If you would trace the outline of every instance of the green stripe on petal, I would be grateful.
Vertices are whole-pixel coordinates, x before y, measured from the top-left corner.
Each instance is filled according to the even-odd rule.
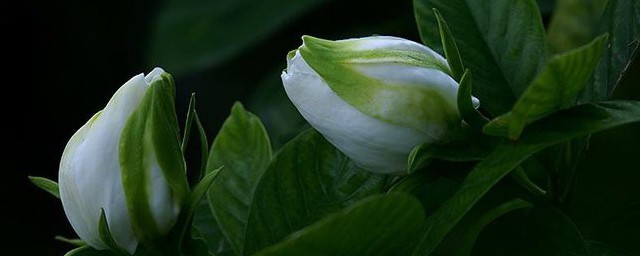
[[[134,233],[142,243],[150,244],[156,242],[168,232],[167,223],[157,223],[160,219],[171,222],[173,218],[165,216],[178,213],[166,212],[168,209],[158,209],[155,216],[151,206],[151,201],[163,184],[153,178],[153,172],[157,167],[170,189],[170,193],[167,198],[162,199],[178,207],[184,202],[188,195],[189,191],[185,173],[185,165],[180,146],[178,126],[174,105],[175,86],[170,75],[164,73],[153,80],[142,101],[136,110],[128,119],[122,134],[119,153],[122,176],[122,181],[129,215]]]
[[[358,41],[331,41],[305,36],[303,45],[299,50],[305,62],[319,74],[333,91],[342,99],[361,112],[379,120],[396,125],[412,128],[430,135],[435,138],[441,137],[437,130],[432,129],[431,125],[446,126],[460,124],[460,118],[455,105],[439,91],[440,86],[431,86],[424,84],[390,84],[379,78],[375,78],[364,74],[357,68],[371,64],[383,65],[387,63],[392,64],[405,64],[409,67],[421,67],[435,69],[434,72],[445,70],[449,72],[446,66],[440,67],[439,60],[425,54],[420,54],[414,51],[377,49],[369,51],[352,51],[357,47]]]
[[[451,74],[448,64],[441,59],[436,58],[425,51],[421,51],[409,49],[400,49],[393,47],[370,49],[363,49],[368,40],[361,39],[341,40],[335,41],[322,39],[309,36],[302,36],[304,44],[302,48],[307,47],[319,55],[336,63],[349,64],[364,64],[387,63],[406,64],[406,65],[437,69],[447,74]]]

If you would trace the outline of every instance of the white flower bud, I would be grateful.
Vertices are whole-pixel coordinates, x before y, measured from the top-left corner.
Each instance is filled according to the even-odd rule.
[[[390,173],[405,170],[408,155],[414,146],[424,143],[436,143],[446,138],[451,130],[461,123],[456,103],[458,84],[450,76],[450,71],[446,60],[428,47],[402,38],[382,36],[333,41],[304,36],[302,46],[288,55],[287,68],[281,76],[287,95],[305,119],[330,142],[348,156],[358,165],[373,172]],[[478,101],[474,98],[476,106]]]
[[[108,249],[107,245],[99,236],[99,220],[103,209],[112,236],[119,248],[133,254],[139,243],[166,235],[174,224],[180,211],[181,204],[188,192],[184,167],[184,161],[179,145],[178,129],[174,106],[175,89],[171,76],[160,68],[156,68],[145,77],[143,74],[137,75],[124,84],[113,96],[104,109],[96,114],[72,136],[65,149],[60,163],[59,178],[60,195],[66,215],[77,234],[92,247],[99,249]]]

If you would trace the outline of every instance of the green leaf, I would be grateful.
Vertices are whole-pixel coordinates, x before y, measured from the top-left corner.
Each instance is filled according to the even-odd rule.
[[[248,255],[268,246],[276,243],[295,231],[320,219],[326,215],[340,210],[365,197],[382,192],[385,181],[385,176],[369,172],[355,166],[347,157],[334,147],[315,130],[309,129],[285,145],[268,167],[255,192],[246,231],[244,254]]]
[[[84,247],[77,248],[73,250],[66,253],[65,256],[118,256],[107,250],[96,250],[89,246],[82,246]]]
[[[453,78],[457,81],[461,81],[464,73],[466,73],[460,54],[459,50],[455,42],[455,40],[445,20],[437,9],[434,8],[433,10],[437,20],[440,36],[444,54],[452,74]]]
[[[191,231],[193,239],[202,239],[208,248],[208,251],[218,256],[234,256],[236,255],[230,245],[226,238],[222,233],[210,209],[208,201],[205,197],[205,200],[202,200],[195,213],[192,224],[193,228]]]
[[[42,177],[29,176],[30,181],[39,188],[47,192],[57,198],[60,199],[59,189],[58,186],[57,182],[50,180],[46,178]]]
[[[351,255],[406,255],[410,252],[413,241],[419,230],[419,225],[424,219],[424,212],[419,202],[411,196],[403,194],[389,194],[367,198],[337,213],[331,215],[295,233],[282,242],[266,249],[257,254],[262,256],[271,255],[312,255],[316,256]]]
[[[181,147],[183,154],[186,150],[187,144],[189,139],[192,125],[195,112],[195,104],[196,102],[195,93],[192,93],[190,99],[188,107],[187,114],[185,122],[184,131],[181,144]]]
[[[533,154],[549,146],[592,133],[632,122],[640,122],[640,101],[614,101],[595,104],[582,105],[555,113],[531,125],[531,129],[526,130],[517,143],[503,142],[471,171],[457,192],[434,213],[428,217],[423,236],[420,239],[420,244],[414,255],[429,255],[458,222],[488,190],[518,165]]]
[[[569,107],[575,104],[577,95],[584,87],[600,58],[608,35],[602,35],[583,47],[555,56],[550,61],[535,79],[516,103],[510,112],[493,120],[484,127],[484,132],[492,135],[507,136],[513,140],[517,139],[527,124],[539,119],[555,111]]]
[[[484,159],[494,148],[498,140],[492,137],[482,135],[467,129],[459,132],[460,137],[445,144],[422,144],[415,147],[410,153],[408,159],[407,172],[411,173],[428,163],[433,159],[440,159],[450,161],[472,161]]]
[[[588,43],[596,36],[599,29],[600,19],[608,0],[556,0],[554,13],[548,26],[547,39],[551,51],[557,53],[567,51]]]
[[[267,132],[258,118],[243,108],[242,104],[236,102],[231,110],[231,114],[224,123],[213,143],[207,164],[207,172],[211,172],[215,168],[225,166],[213,184],[207,195],[210,210],[217,222],[221,231],[228,240],[236,254],[243,255],[243,246],[245,242],[245,232],[251,206],[257,185],[272,158],[271,148]]]
[[[581,102],[590,102],[606,100],[611,94],[623,77],[635,54],[637,54],[640,43],[640,14],[640,1],[632,0],[609,0],[607,6],[601,19],[599,33],[608,33],[611,39],[609,45],[604,51],[602,59],[594,71],[593,82],[586,87],[581,98]]]
[[[216,1],[200,0],[191,0],[187,1],[167,1],[161,9],[152,24],[152,33],[150,45],[149,63],[164,67],[179,76],[192,72],[201,71],[212,66],[218,65],[231,58],[236,56],[249,47],[262,40],[275,30],[285,25],[294,18],[323,3],[328,0],[286,0],[264,1],[240,0],[220,0]]]
[[[445,252],[449,255],[460,256],[471,255],[472,252],[477,239],[480,234],[485,228],[487,226],[497,219],[506,214],[516,210],[532,207],[532,204],[521,199],[517,198],[502,203],[490,208],[486,209],[470,220],[467,220],[467,223],[462,222],[456,228],[459,233],[454,236],[450,236],[449,244],[445,243],[439,251]]]
[[[466,67],[474,73],[474,95],[479,98],[483,106],[490,114],[497,116],[508,111],[518,97],[533,79],[545,60],[547,54],[542,21],[535,0],[522,0],[518,1],[508,0],[483,1],[469,0],[414,0],[414,8],[419,31],[423,42],[427,45],[437,50],[442,49],[439,37],[437,22],[431,9],[435,8],[439,10],[448,23]]]

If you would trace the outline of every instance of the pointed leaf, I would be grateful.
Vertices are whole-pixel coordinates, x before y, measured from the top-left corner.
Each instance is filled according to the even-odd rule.
[[[420,204],[414,197],[403,194],[389,194],[367,198],[337,213],[331,215],[295,233],[282,242],[266,249],[256,255],[262,256],[271,255],[313,255],[318,256],[349,255],[390,255],[405,255],[410,251],[413,241],[419,230],[419,225],[424,219],[424,212]]]
[[[179,76],[192,72],[201,71],[221,63],[243,52],[243,50],[259,42],[271,33],[281,27],[286,26],[288,21],[328,1],[324,0],[309,0],[305,1],[291,0],[259,1],[245,0],[192,0],[188,1],[168,1],[160,9],[152,25],[153,29],[150,41],[149,63],[164,67]]]
[[[453,77],[456,81],[460,81],[462,78],[464,72],[465,74],[465,69],[457,46],[454,38],[445,20],[437,9],[434,8],[433,10],[437,20],[443,50]]]
[[[327,140],[314,130],[309,129],[285,145],[268,167],[255,193],[246,233],[244,254],[251,254],[263,248],[278,242],[295,231],[318,220],[326,215],[340,210],[365,197],[382,192],[385,181],[385,176],[369,172],[357,167],[343,154],[331,145]]]
[[[210,209],[218,224],[220,229],[238,255],[242,255],[246,228],[251,204],[254,197],[254,192],[257,185],[272,157],[270,142],[265,128],[257,117],[243,108],[242,104],[237,103],[232,107],[231,114],[224,123],[213,143],[207,164],[207,172],[211,172],[215,168],[223,167],[208,193],[208,201]]]
[[[575,104],[577,95],[584,87],[600,58],[608,35],[601,35],[590,43],[580,48],[553,57],[516,103],[510,112],[493,120],[485,126],[484,131],[489,134],[503,136],[507,135],[512,139],[517,139],[526,125],[547,115],[557,110],[569,107]]]
[[[458,222],[487,191],[519,164],[533,154],[549,146],[592,133],[628,123],[640,121],[640,101],[613,101],[596,104],[582,105],[553,114],[533,124],[530,129],[524,132],[517,143],[511,143],[507,142],[500,145],[471,171],[458,191],[434,213],[428,217],[426,226],[419,246],[414,255],[429,255]]]
[[[436,7],[447,21],[465,64],[474,74],[474,95],[479,98],[483,106],[490,114],[497,116],[508,111],[518,97],[533,79],[543,63],[547,53],[544,36],[544,30],[538,8],[534,0],[500,0],[488,1],[466,0],[414,0],[414,8],[419,31],[422,39],[425,44],[435,49],[442,49],[437,28],[437,21],[431,10]]]
[[[47,192],[57,198],[60,199],[60,197],[58,185],[56,182],[43,177],[41,177],[29,176],[30,181],[39,188]]]

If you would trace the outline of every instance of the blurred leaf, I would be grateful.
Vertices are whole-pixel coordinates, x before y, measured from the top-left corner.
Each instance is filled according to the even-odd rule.
[[[197,71],[219,64],[236,55],[257,42],[265,38],[272,32],[285,25],[295,17],[329,0],[281,0],[263,1],[241,0],[186,0],[184,1],[167,1],[158,13],[153,25],[152,37],[150,43],[149,63],[153,66],[161,66],[178,76]]]
[[[349,255],[406,255],[410,252],[415,237],[418,233],[420,224],[424,221],[424,211],[416,199],[411,196],[400,194],[390,194],[386,195],[375,196],[362,200],[339,212],[331,215],[295,233],[282,242],[264,250],[256,255],[309,255],[320,256]]]
[[[514,168],[533,154],[549,146],[592,133],[628,123],[640,121],[640,101],[614,101],[583,105],[555,113],[531,125],[529,129],[523,133],[520,140],[515,143],[506,142],[501,144],[471,171],[455,195],[439,207],[437,211],[428,217],[423,236],[420,240],[420,245],[414,255],[427,255],[433,252],[440,242],[485,193]]]
[[[593,83],[588,85],[585,89],[580,102],[590,102],[606,100],[610,95],[624,75],[634,56],[638,50],[640,43],[640,14],[640,1],[634,0],[610,0],[601,19],[600,28],[599,33],[608,33],[611,39],[610,43],[603,53],[603,57],[596,68],[593,78]]]
[[[30,181],[36,186],[41,189],[47,192],[57,198],[60,199],[58,184],[57,182],[50,180],[46,178],[42,177],[29,176]]]
[[[532,204],[517,198],[503,203],[485,211],[481,214],[458,229],[460,233],[451,237],[455,237],[455,241],[451,243],[445,248],[439,251],[446,251],[448,255],[461,256],[471,255],[472,250],[474,247],[478,235],[482,232],[485,227],[498,218],[512,211],[533,206]],[[443,246],[447,244],[443,244]]]
[[[495,116],[505,113],[510,109],[518,95],[522,93],[541,67],[547,55],[544,31],[538,8],[534,0],[522,0],[518,1],[508,0],[482,1],[468,0],[414,0],[414,8],[419,31],[424,43],[442,53],[442,48],[436,19],[431,10],[436,7],[447,21],[458,47],[465,66],[473,72],[474,95],[479,98],[483,107],[491,114]]]
[[[557,0],[553,16],[548,27],[547,38],[550,50],[556,53],[567,51],[588,43],[596,36],[600,26],[600,19],[608,0]]]
[[[242,255],[245,241],[245,232],[256,187],[272,157],[272,153],[268,136],[263,126],[257,117],[244,109],[240,103],[236,103],[232,108],[231,113],[223,125],[213,143],[206,170],[210,172],[219,167],[224,166],[208,193],[208,200],[211,211],[216,220],[221,231],[227,238],[236,254]]]
[[[528,240],[531,245],[528,255],[585,255],[591,255],[588,246],[581,233],[570,218],[560,211],[550,207],[536,207],[531,212],[527,220],[527,227],[526,231]]]
[[[318,133],[310,128],[285,145],[270,164],[263,176],[255,192],[246,231],[244,254],[250,254],[270,245],[277,243],[291,233],[320,219],[326,215],[340,210],[365,197],[382,192],[386,176],[369,172],[357,167],[343,154],[335,148]]]
[[[603,255],[591,253],[588,241],[583,236],[581,232],[571,219],[561,211],[545,204],[540,204],[533,208],[527,211],[518,211],[504,216],[497,220],[483,232],[481,234],[478,245],[474,248],[473,255],[509,255],[532,256],[546,255],[553,256],[578,255],[588,256],[589,255]]]
[[[606,256],[634,256],[628,252],[625,251],[615,247],[600,242],[594,241],[587,241],[587,244],[591,253],[591,255]]]
[[[619,248],[623,248],[635,254],[640,253],[640,246],[637,241],[640,241],[640,201],[627,206],[610,216],[602,223],[597,228],[596,233],[599,241],[606,242],[607,244],[615,246]]]
[[[555,111],[569,107],[575,104],[577,95],[585,85],[599,60],[608,36],[604,35],[595,39],[590,43],[584,46],[566,53],[560,54],[551,58],[547,64],[529,86],[513,107],[511,111],[491,121],[484,127],[483,131],[488,134],[500,136],[507,136],[513,140],[517,139],[526,125]]]
[[[208,200],[202,200],[194,215],[192,225],[193,225],[192,234],[191,234],[194,239],[202,239],[206,245],[209,251],[213,253],[217,256],[229,256],[236,255],[230,245],[226,238],[222,233],[210,209]]]

